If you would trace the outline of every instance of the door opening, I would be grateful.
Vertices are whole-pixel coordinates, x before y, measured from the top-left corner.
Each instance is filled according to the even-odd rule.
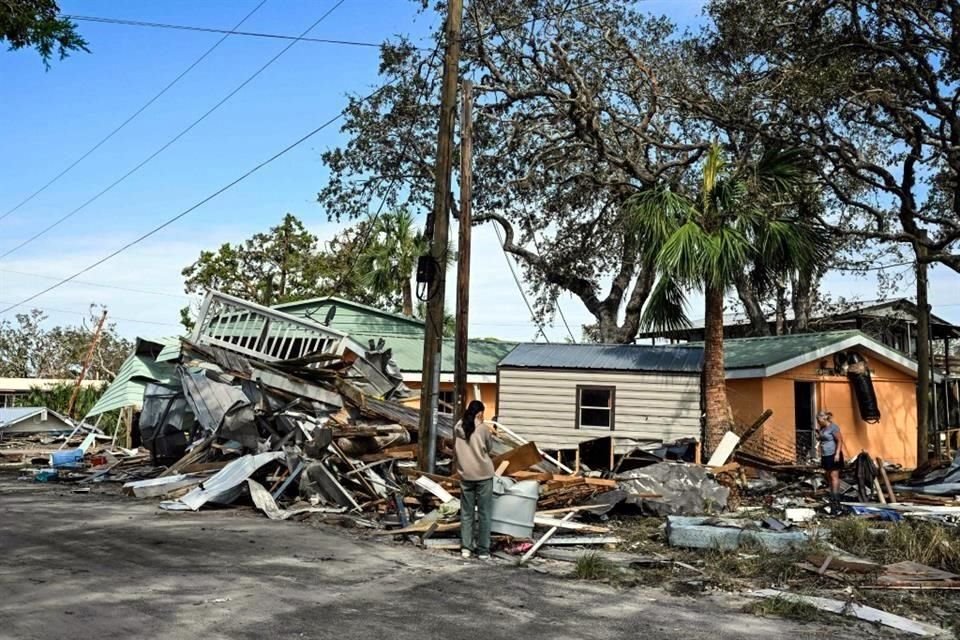
[[[796,457],[799,462],[811,459],[814,455],[814,438],[815,398],[814,383],[795,381],[794,386],[795,403]]]

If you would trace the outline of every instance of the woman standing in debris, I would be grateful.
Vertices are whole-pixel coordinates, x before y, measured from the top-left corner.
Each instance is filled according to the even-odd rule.
[[[828,411],[822,411],[817,414],[817,437],[820,443],[821,455],[821,465],[824,470],[826,479],[830,488],[830,504],[833,512],[840,513],[840,496],[839,492],[840,472],[844,465],[843,450],[843,439],[841,430],[832,420],[833,414]]]
[[[476,553],[480,560],[489,559],[494,467],[490,454],[493,433],[490,426],[483,422],[485,406],[480,402],[476,400],[470,402],[462,418],[454,427],[454,450],[456,470],[461,479],[461,554],[465,559]]]

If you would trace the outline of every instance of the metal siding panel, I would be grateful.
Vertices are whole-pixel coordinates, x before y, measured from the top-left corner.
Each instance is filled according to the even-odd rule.
[[[619,438],[633,438],[647,440],[670,440],[686,437],[698,437],[700,432],[699,376],[672,376],[655,374],[536,371],[505,368],[500,370],[499,405],[498,419],[519,434],[544,446],[571,445],[584,440],[609,435]],[[600,429],[575,429],[576,389],[578,384],[616,386],[615,429],[611,431]]]

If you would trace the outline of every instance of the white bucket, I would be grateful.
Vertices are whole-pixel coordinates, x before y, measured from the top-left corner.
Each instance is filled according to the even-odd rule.
[[[495,476],[493,486],[492,522],[491,527],[492,532],[519,538],[531,538],[534,526],[534,520],[539,494],[539,484],[536,480],[516,481],[505,477]]]

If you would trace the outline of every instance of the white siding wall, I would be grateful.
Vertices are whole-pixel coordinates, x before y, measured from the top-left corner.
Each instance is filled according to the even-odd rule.
[[[569,448],[584,440],[611,435],[618,438],[670,441],[686,437],[700,437],[700,374],[675,375],[626,372],[605,373],[569,370],[537,370],[517,368],[501,368],[499,375],[498,421],[525,438],[534,441],[543,448]],[[600,428],[576,428],[577,385],[615,386],[615,422],[613,431]]]

